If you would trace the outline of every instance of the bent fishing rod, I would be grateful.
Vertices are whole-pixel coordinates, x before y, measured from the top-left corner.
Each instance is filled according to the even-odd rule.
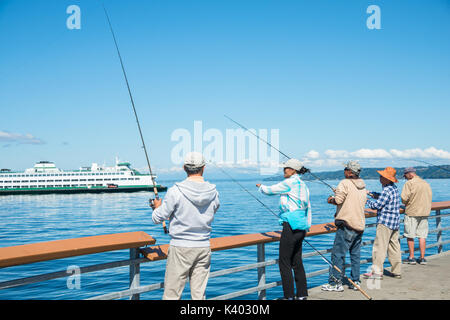
[[[291,157],[281,151],[270,143],[259,136],[241,124],[226,115],[224,115],[225,117],[246,131],[250,133],[260,140],[267,144],[267,145],[275,150],[288,159],[291,159]],[[313,177],[328,187],[334,192],[335,192],[335,188],[334,188],[316,175],[312,173],[310,169],[305,168],[307,173],[311,174],[312,178]]]
[[[132,107],[135,117],[142,144],[144,151],[149,171],[153,187],[153,191],[155,196],[155,199],[159,200],[159,196],[155,180],[152,171],[147,151],[142,132],[139,120],[135,106],[133,97],[128,80],[123,61],[120,52],[113,28],[108,14],[106,8],[102,2],[103,9],[108,22],[109,28],[111,32],[117,52],[125,81],[128,91]],[[163,221],[163,225],[164,233],[168,233],[165,221]],[[154,199],[150,199],[150,206],[152,206]]]
[[[322,259],[332,268],[343,275],[348,281],[364,295],[367,299],[372,300],[372,297],[371,297],[358,285],[352,280],[343,273],[337,266],[333,264],[318,250],[305,239],[304,240],[315,252],[319,254]],[[257,201],[272,214],[278,218],[280,216],[276,213],[269,207],[241,184],[230,175],[223,169],[216,165],[217,168],[234,182],[237,184],[246,192]]]

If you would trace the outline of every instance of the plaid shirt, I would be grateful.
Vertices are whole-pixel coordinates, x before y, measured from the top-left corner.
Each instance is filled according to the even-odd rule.
[[[377,210],[377,223],[384,225],[392,230],[398,230],[400,222],[400,195],[397,186],[393,183],[385,186],[380,196],[376,201],[372,200],[368,200],[367,204],[369,208]]]

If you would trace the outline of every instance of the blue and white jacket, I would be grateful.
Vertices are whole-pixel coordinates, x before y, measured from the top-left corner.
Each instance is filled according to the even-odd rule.
[[[267,195],[280,195],[280,225],[287,220],[283,217],[283,213],[301,210],[306,212],[308,225],[311,225],[312,216],[311,215],[311,204],[309,198],[309,190],[304,181],[301,180],[299,174],[295,174],[292,176],[277,184],[270,186],[261,185],[259,189],[260,192]]]

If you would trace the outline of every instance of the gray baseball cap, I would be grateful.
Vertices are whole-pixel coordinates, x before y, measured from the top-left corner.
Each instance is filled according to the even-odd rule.
[[[284,168],[291,168],[298,171],[303,167],[303,165],[299,160],[295,159],[290,159],[280,165]]]
[[[415,173],[416,171],[416,169],[412,167],[409,167],[404,169],[404,173],[403,173],[404,175],[408,173],[413,172]]]
[[[190,152],[185,156],[184,165],[185,165],[192,168],[200,168],[204,166],[205,166],[206,163],[204,158],[202,154],[198,152]]]
[[[345,168],[350,170],[356,174],[359,174],[361,170],[361,166],[358,161],[353,161],[353,160],[351,161],[347,161],[349,162],[342,164],[346,167]]]

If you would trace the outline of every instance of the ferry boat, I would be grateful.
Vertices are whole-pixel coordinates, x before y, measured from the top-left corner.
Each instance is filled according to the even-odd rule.
[[[108,167],[104,166],[100,166],[96,163],[92,163],[91,167],[82,167],[78,170],[64,171],[56,167],[55,163],[48,161],[41,161],[35,164],[33,168],[26,169],[24,172],[14,172],[9,169],[0,169],[0,195],[25,194],[66,193],[90,193],[113,192],[122,192],[153,191],[153,184],[149,174],[143,174],[132,168],[130,163],[126,162],[119,163],[117,160],[115,166]],[[156,185],[158,191],[166,191],[167,187]]]

